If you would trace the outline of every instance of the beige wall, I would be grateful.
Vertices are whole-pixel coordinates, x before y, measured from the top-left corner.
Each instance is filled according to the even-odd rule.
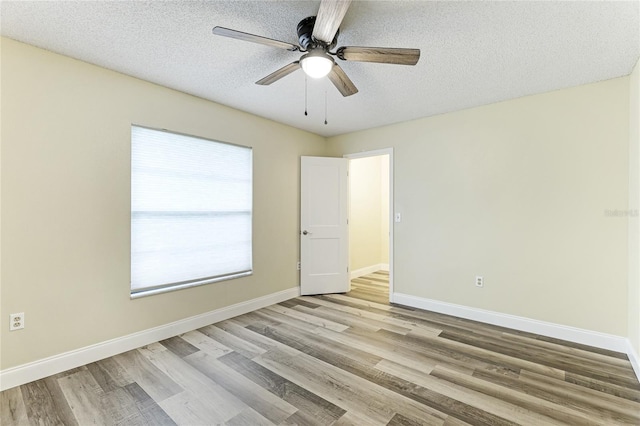
[[[628,321],[629,337],[636,354],[640,354],[640,218],[637,214],[640,209],[640,60],[630,77],[629,116],[629,166],[630,170],[629,193],[629,209],[632,214],[629,218],[629,282],[628,305]]]
[[[329,139],[329,153],[335,155],[394,147],[394,211],[402,213],[402,222],[394,226],[394,284],[395,292],[623,336],[627,336],[627,221],[625,217],[606,217],[605,210],[626,209],[628,202],[628,116],[629,79],[625,77],[599,83],[562,90],[336,137]],[[485,287],[480,289],[474,286],[475,275],[484,275]]]
[[[299,186],[299,156],[324,154],[324,138],[91,65],[2,38],[1,161],[2,207],[1,338],[3,369],[140,331],[246,300],[297,286]],[[133,300],[129,298],[130,180],[130,125],[135,123],[254,147],[254,276]],[[9,333],[6,318],[13,312],[25,312],[26,329]]]
[[[388,155],[353,159],[349,163],[350,208],[349,215],[349,234],[350,270],[353,272],[363,268],[381,264],[388,264],[388,248],[389,244],[388,231],[388,208],[389,204],[388,177]]]

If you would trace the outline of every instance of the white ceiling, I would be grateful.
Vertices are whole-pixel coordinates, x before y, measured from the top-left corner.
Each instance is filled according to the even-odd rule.
[[[582,84],[628,75],[640,54],[640,1],[566,2],[528,1],[468,2],[438,1],[354,1],[342,24],[337,45],[420,48],[422,57],[416,66],[410,66],[338,61],[361,92],[344,99],[327,79],[308,81],[308,116],[304,116],[305,78],[300,70],[269,86],[254,85],[255,81],[300,57],[299,53],[212,35],[213,26],[221,26],[297,44],[296,25],[302,19],[316,14],[320,1],[11,1],[1,1],[1,35],[242,110],[324,136],[331,136]],[[324,124],[326,92],[328,124]]]

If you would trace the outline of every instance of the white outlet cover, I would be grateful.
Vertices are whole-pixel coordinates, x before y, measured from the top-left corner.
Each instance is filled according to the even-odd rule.
[[[15,314],[11,314],[10,317],[10,331],[12,331],[22,329],[25,327],[25,322],[24,313],[17,313]]]

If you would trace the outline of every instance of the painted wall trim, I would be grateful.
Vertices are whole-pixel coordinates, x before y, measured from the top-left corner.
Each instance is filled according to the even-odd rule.
[[[626,352],[636,375],[640,382],[640,355],[636,351],[630,339],[627,339],[627,350]]]
[[[353,159],[370,157],[386,155],[393,155],[393,147],[390,148],[384,148],[375,150],[344,154],[343,158]]]
[[[631,344],[627,338],[543,321],[475,308],[398,293],[394,293],[394,302],[399,304],[468,319],[490,324],[551,337],[628,354]],[[638,375],[637,367],[638,360],[636,355],[634,369]],[[630,361],[633,356],[629,355]]]
[[[379,270],[389,271],[389,265],[381,263],[366,267],[355,270],[350,272],[350,279],[357,278],[375,272]]]
[[[290,299],[300,295],[299,286],[289,289],[263,296],[174,322],[96,344],[0,371],[0,391],[17,386],[93,362],[199,328]]]

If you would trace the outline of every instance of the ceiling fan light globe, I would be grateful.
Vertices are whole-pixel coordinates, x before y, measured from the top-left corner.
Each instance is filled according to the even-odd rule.
[[[309,77],[314,78],[320,78],[324,77],[329,74],[335,62],[329,57],[325,55],[318,56],[314,55],[307,55],[303,58],[302,58],[300,63],[303,70]]]

